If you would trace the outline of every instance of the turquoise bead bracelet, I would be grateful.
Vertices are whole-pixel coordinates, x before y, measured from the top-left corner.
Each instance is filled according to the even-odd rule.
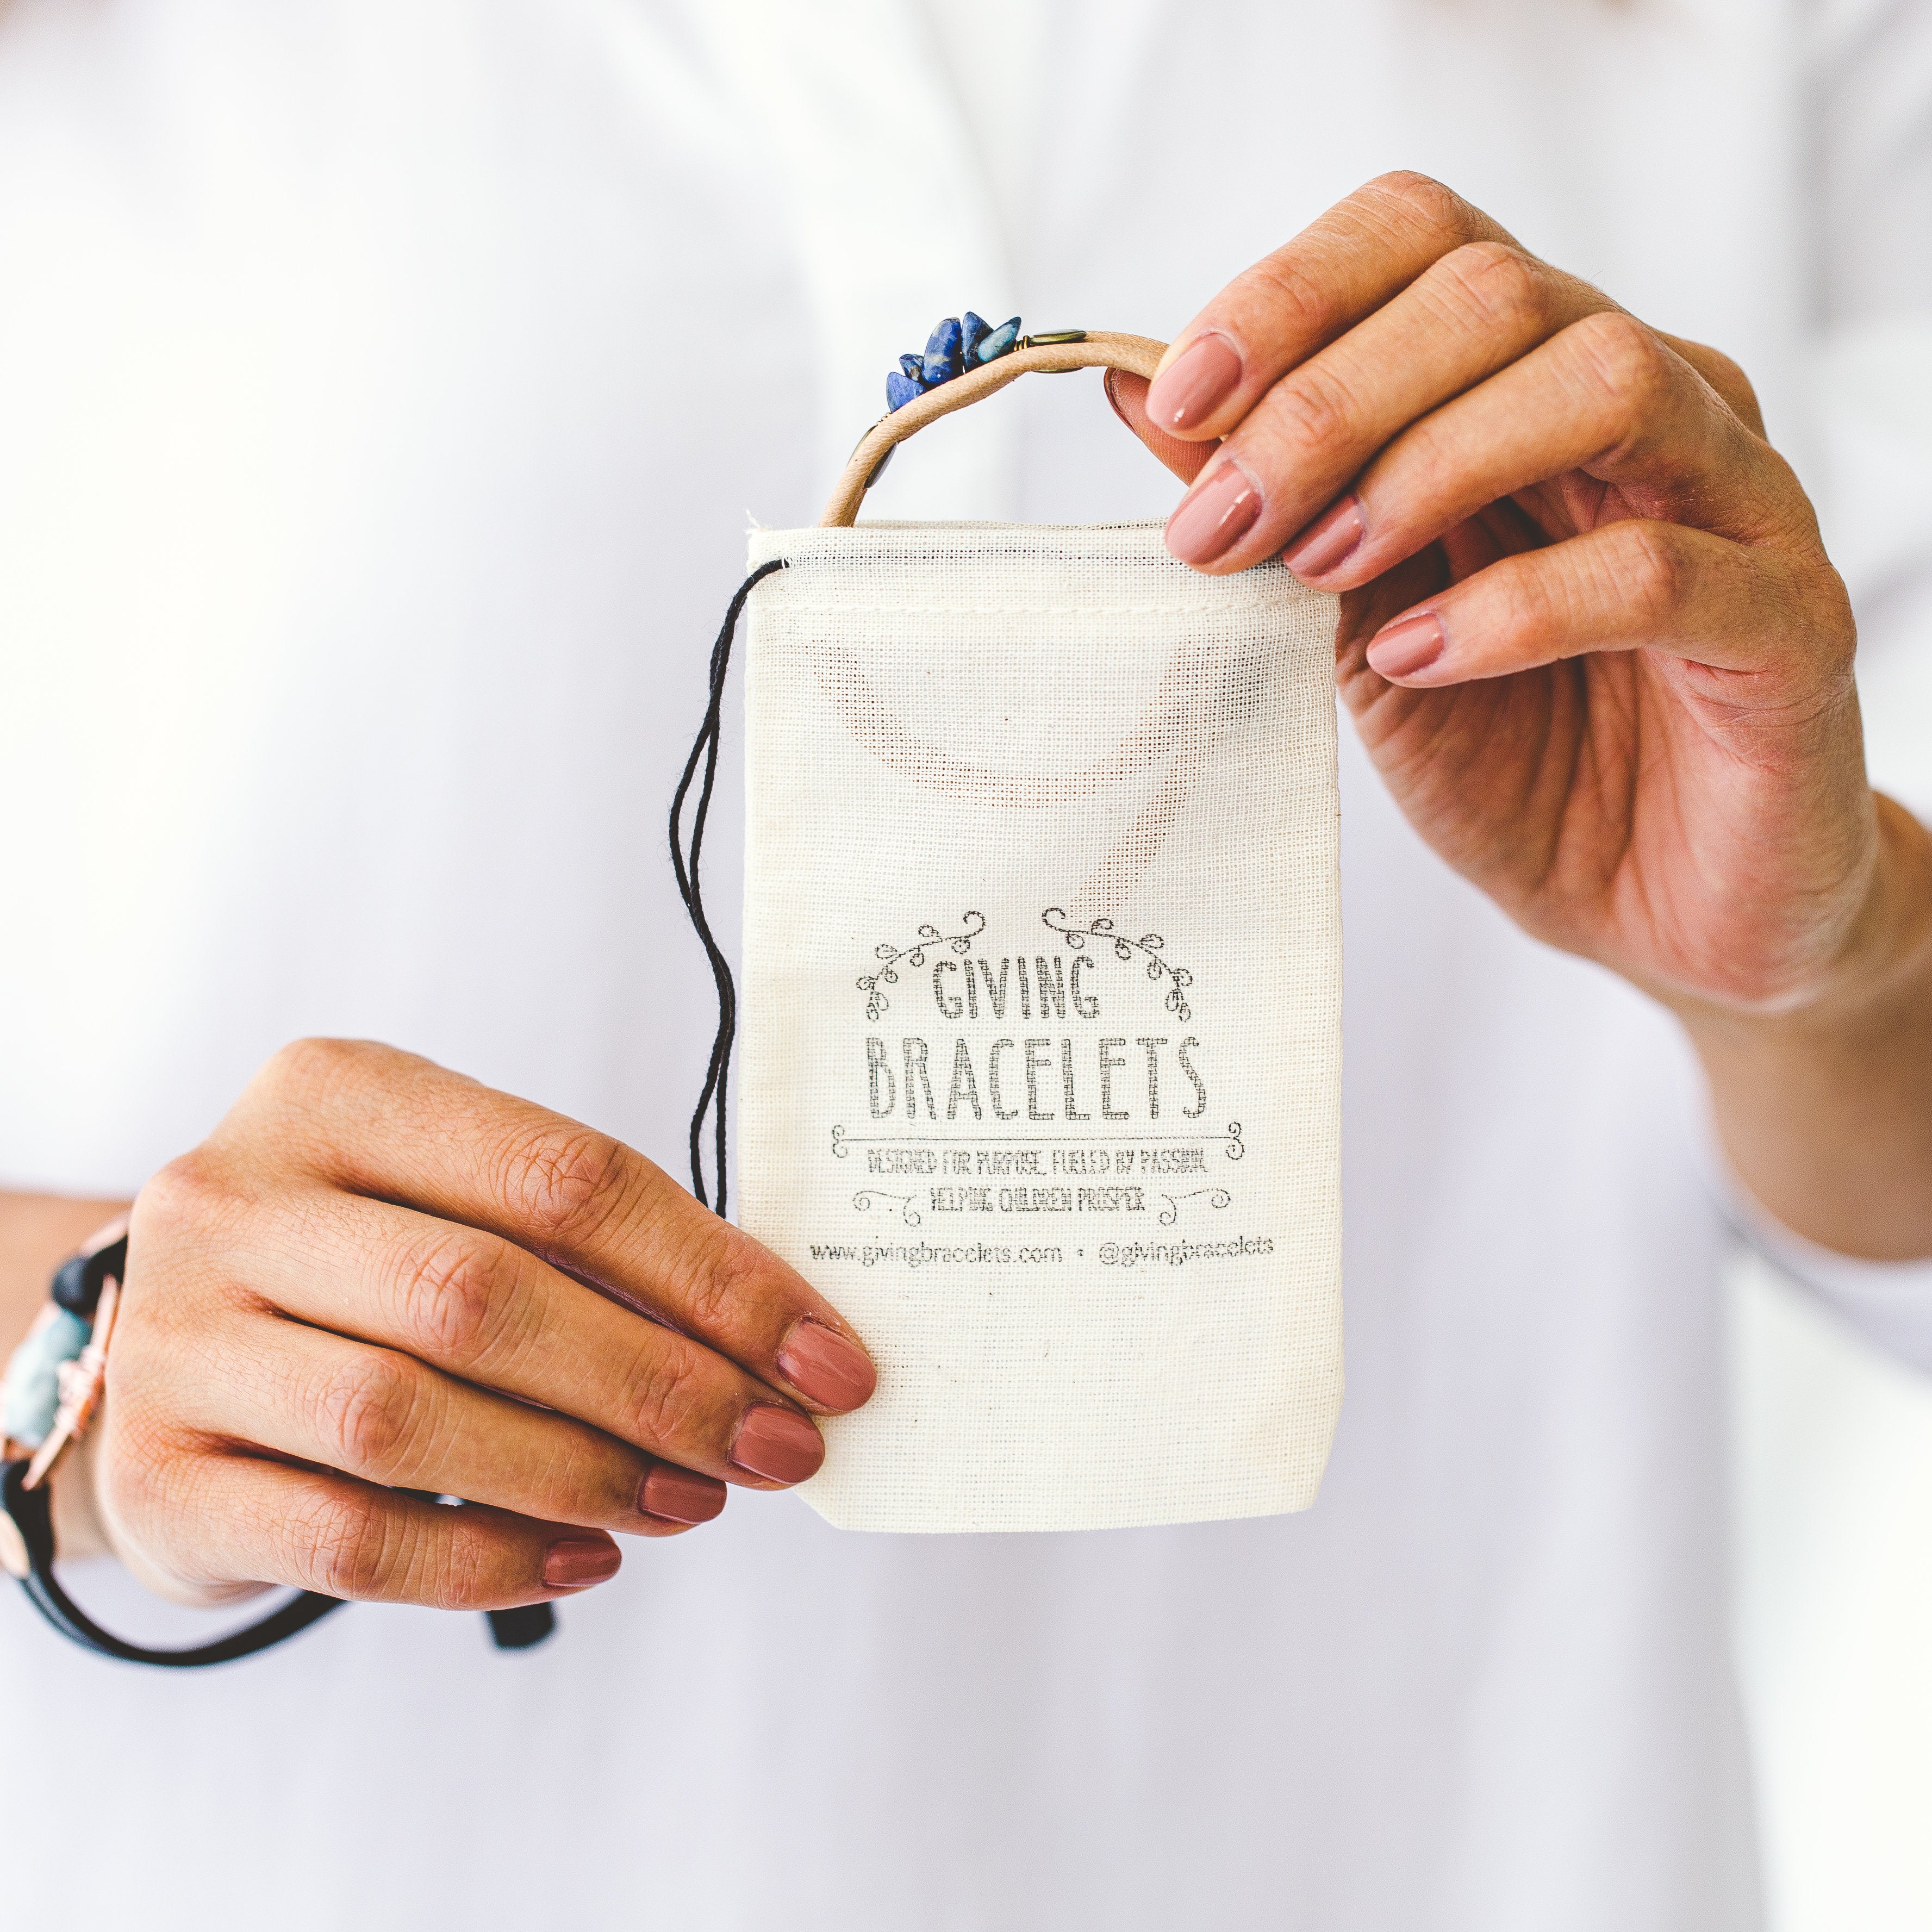
[[[10,1357],[0,1390],[0,1432],[29,1450],[38,1450],[52,1431],[60,1403],[60,1368],[77,1360],[92,1336],[92,1322],[50,1302],[44,1306],[28,1335]]]

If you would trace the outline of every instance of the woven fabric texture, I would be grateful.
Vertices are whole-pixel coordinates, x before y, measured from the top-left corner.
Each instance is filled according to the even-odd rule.
[[[854,529],[755,532],[751,562],[788,561],[752,598],[746,679],[748,800],[739,1177],[744,1226],[797,1266],[859,1328],[880,1364],[879,1393],[862,1412],[828,1424],[826,1464],[802,1493],[836,1525],[901,1531],[1068,1529],[1211,1520],[1304,1508],[1318,1490],[1340,1400],[1340,930],[1332,598],[1308,592],[1276,564],[1211,579],[1170,558],[1158,527],[862,524]]]

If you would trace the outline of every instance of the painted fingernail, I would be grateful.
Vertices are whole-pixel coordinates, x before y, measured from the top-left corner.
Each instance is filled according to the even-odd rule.
[[[621,1564],[621,1554],[614,1544],[607,1538],[585,1536],[562,1538],[548,1546],[544,1556],[542,1574],[545,1585],[556,1588],[583,1588],[602,1582],[616,1573]]]
[[[1201,335],[1156,379],[1150,388],[1146,405],[1150,421],[1171,431],[1192,428],[1207,418],[1236,388],[1242,377],[1242,358],[1231,342],[1217,334]]]
[[[1370,642],[1366,654],[1370,667],[1384,678],[1394,680],[1410,676],[1436,662],[1446,646],[1446,632],[1438,615],[1425,610],[1408,616],[1384,628]]]
[[[1319,578],[1338,567],[1358,548],[1365,533],[1366,524],[1359,498],[1352,494],[1338,501],[1296,537],[1282,552],[1283,560],[1293,573],[1305,580]]]
[[[692,1525],[710,1520],[721,1513],[726,1502],[726,1485],[716,1479],[672,1465],[657,1463],[646,1474],[638,1490],[638,1506],[641,1513],[669,1522]]]
[[[824,1446],[818,1431],[809,1421],[794,1412],[761,1403],[747,1410],[730,1451],[731,1462],[747,1472],[786,1485],[799,1482],[814,1474],[824,1460]]]
[[[1169,518],[1165,532],[1166,548],[1180,560],[1198,567],[1213,562],[1228,551],[1254,525],[1264,506],[1259,490],[1238,463],[1229,458],[1199,478]]]
[[[871,1396],[876,1385],[876,1371],[869,1358],[858,1345],[825,1325],[807,1317],[795,1322],[777,1357],[777,1366],[790,1384],[808,1400],[830,1409],[844,1411],[858,1407]]]

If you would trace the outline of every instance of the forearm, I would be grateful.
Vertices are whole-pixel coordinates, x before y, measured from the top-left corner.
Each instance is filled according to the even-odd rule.
[[[25,1334],[46,1296],[50,1278],[61,1261],[76,1250],[87,1236],[128,1204],[124,1202],[0,1191],[0,1360],[8,1354]]]
[[[1898,806],[1880,799],[1880,854],[1874,883],[1838,984],[1798,1012],[1776,1017],[1742,1015],[1706,1006],[1676,1004],[1710,1078],[1716,1125],[1733,1168],[1759,1203],[1793,1232],[1836,1252],[1884,1261],[1932,1256],[1932,837]]]

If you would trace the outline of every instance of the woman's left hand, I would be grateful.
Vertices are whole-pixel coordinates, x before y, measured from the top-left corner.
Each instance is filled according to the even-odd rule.
[[[1366,747],[1410,820],[1436,850],[1538,938],[1598,960],[1659,994],[1753,1013],[1786,1012],[1830,996],[1884,968],[1925,912],[1897,890],[1896,845],[1923,872],[1925,834],[1865,781],[1848,599],[1793,471],[1767,442],[1749,382],[1726,356],[1645,324],[1594,287],[1532,256],[1486,215],[1427,178],[1399,174],[1372,182],[1224,289],[1180,334],[1150,388],[1117,376],[1109,390],[1124,418],[1192,486],[1167,526],[1169,549],[1203,571],[1234,572],[1278,554],[1307,583],[1342,593],[1337,675]]]
[[[1278,554],[1309,584],[1341,593],[1337,682],[1370,758],[1420,836],[1534,935],[1610,967],[1664,1000],[1684,1021],[1709,1073],[1719,1131],[1744,1183],[1787,1226],[1842,1252],[1886,1258],[1932,1255],[1932,839],[1913,818],[1868,785],[1852,668],[1855,626],[1804,490],[1766,438],[1750,386],[1726,357],[1641,322],[1598,290],[1532,257],[1484,214],[1427,178],[1397,174],[1372,182],[1221,292],[1182,333],[1149,386],[1116,373],[1108,392],[1124,418],[1192,488],[1168,524],[1168,548],[1202,570],[1228,573]]]

